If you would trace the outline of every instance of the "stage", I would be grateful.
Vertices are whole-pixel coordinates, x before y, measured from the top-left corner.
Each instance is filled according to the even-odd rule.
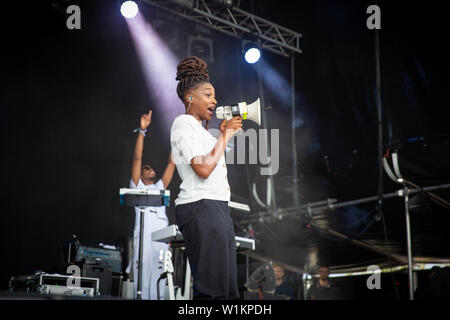
[[[418,1],[310,1],[292,2],[243,0],[225,1],[137,1],[138,12],[121,12],[123,1],[48,0],[30,4],[7,3],[1,29],[4,44],[1,91],[2,157],[1,229],[0,300],[94,300],[135,301],[130,295],[121,293],[123,284],[134,279],[128,267],[133,257],[133,238],[138,218],[133,205],[124,205],[120,189],[129,188],[140,117],[152,110],[151,124],[145,134],[142,160],[155,170],[156,179],[162,179],[171,151],[170,131],[175,118],[187,111],[177,95],[177,63],[186,56],[198,56],[207,63],[210,83],[214,85],[217,104],[207,131],[218,138],[221,118],[243,116],[243,131],[227,143],[224,154],[235,236],[252,242],[250,250],[237,246],[237,282],[242,301],[248,292],[249,278],[263,266],[282,265],[296,301],[308,299],[307,291],[319,280],[319,266],[329,266],[329,279],[341,289],[341,300],[412,300],[417,289],[428,285],[438,268],[445,276],[450,264],[450,137],[448,88],[450,69],[445,41],[448,29],[444,10]],[[83,272],[101,277],[99,288],[116,293],[88,297],[15,292],[8,291],[11,277],[25,277],[40,273],[68,275],[67,267],[87,257],[88,253],[77,260],[68,246],[77,242],[103,263],[89,267]],[[168,225],[177,225],[175,202],[180,193],[181,178],[176,168],[169,186],[154,193],[162,196]],[[164,243],[170,245],[176,285],[186,286],[186,258],[175,260],[177,239],[173,238]],[[381,288],[370,290],[371,276],[380,276]],[[442,275],[442,287],[447,286],[447,277]],[[108,273],[100,276],[98,268]]]

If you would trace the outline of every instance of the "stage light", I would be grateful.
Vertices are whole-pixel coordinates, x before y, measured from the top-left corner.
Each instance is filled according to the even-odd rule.
[[[231,8],[233,5],[233,0],[213,0],[212,3],[218,5],[219,5],[225,8]]]
[[[214,62],[213,47],[213,39],[197,36],[189,36],[188,41],[188,55],[193,55],[203,59],[206,63],[211,64]]]
[[[233,0],[223,0],[223,5],[227,8],[231,8],[233,5]]]
[[[125,18],[129,19],[134,18],[137,14],[139,10],[138,5],[133,1],[126,1],[124,2],[123,2],[120,8],[121,13]]]
[[[245,55],[244,56],[247,63],[252,64],[258,62],[261,56],[261,53],[259,49],[255,47],[251,47],[245,51]]]
[[[261,53],[260,49],[258,45],[255,41],[251,40],[244,39],[242,42],[242,53],[243,51],[245,61],[250,64],[253,64],[259,61],[261,57]]]

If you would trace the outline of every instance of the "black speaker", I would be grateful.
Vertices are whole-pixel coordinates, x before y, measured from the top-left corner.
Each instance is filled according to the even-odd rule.
[[[100,295],[111,295],[112,281],[112,267],[108,265],[105,261],[100,260],[86,260],[82,265],[82,277],[95,278],[99,278],[99,289]]]

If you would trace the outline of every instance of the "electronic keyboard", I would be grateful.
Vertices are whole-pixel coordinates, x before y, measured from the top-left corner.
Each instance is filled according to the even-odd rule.
[[[137,189],[121,188],[119,192],[120,196],[120,204],[124,206],[132,207],[149,206],[169,206],[170,202],[170,191],[162,189],[163,190],[145,189]]]
[[[179,230],[177,225],[169,225],[168,227],[152,232],[152,240],[155,241],[168,243],[176,241],[183,241],[183,236]],[[235,236],[236,248],[241,249],[255,250],[255,240],[253,239],[243,237]]]

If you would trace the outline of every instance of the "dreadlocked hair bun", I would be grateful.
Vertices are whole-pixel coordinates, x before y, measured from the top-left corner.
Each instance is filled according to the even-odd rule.
[[[185,92],[193,88],[198,84],[204,82],[209,82],[209,76],[207,67],[207,63],[200,58],[193,56],[188,56],[179,62],[177,69],[177,76],[176,78],[179,82],[177,86],[177,93],[180,99],[183,101]]]

